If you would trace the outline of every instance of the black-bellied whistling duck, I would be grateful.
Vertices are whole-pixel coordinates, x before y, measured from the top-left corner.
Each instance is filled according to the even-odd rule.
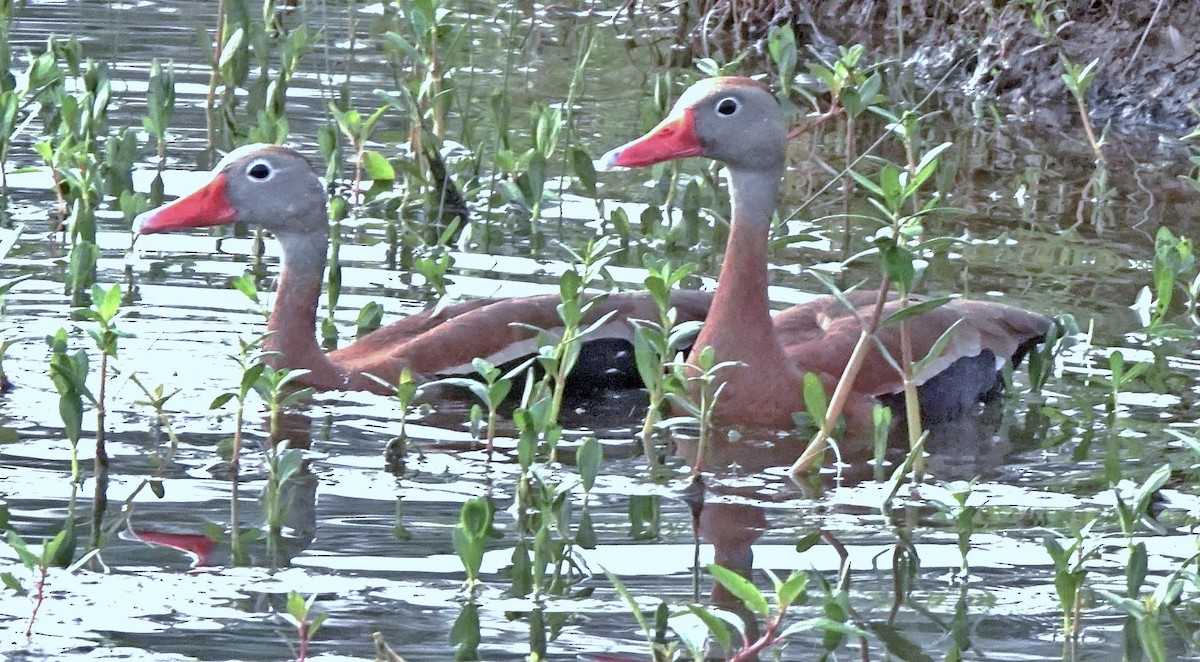
[[[198,191],[137,217],[133,230],[143,234],[245,222],[260,225],[273,233],[282,246],[283,260],[265,348],[275,366],[309,370],[299,381],[321,390],[364,390],[386,393],[389,389],[371,377],[394,384],[405,367],[421,377],[473,374],[472,359],[479,357],[500,365],[537,353],[536,334],[529,326],[547,329],[562,327],[556,310],[558,295],[474,300],[411,316],[376,331],[346,347],[325,354],[315,338],[316,313],[327,258],[328,228],[325,188],[305,158],[291,148],[253,144],[231,152],[214,168],[212,179]],[[568,390],[587,393],[598,386],[619,388],[640,387],[628,341],[633,331],[629,319],[658,319],[653,300],[644,293],[611,294],[591,311],[591,319],[616,311],[587,341]],[[703,320],[712,297],[709,293],[678,291],[671,296],[682,320]]]
[[[604,155],[602,166],[640,167],[683,157],[704,156],[722,162],[728,170],[732,215],[728,245],[708,319],[693,347],[693,354],[710,345],[718,361],[740,362],[717,375],[726,385],[713,412],[718,423],[786,429],[792,427],[792,413],[803,409],[801,381],[803,373],[814,372],[830,389],[845,368],[862,329],[859,319],[872,319],[878,294],[874,291],[852,292],[847,299],[856,308],[857,318],[832,296],[788,309],[772,318],[767,294],[768,274],[767,247],[770,224],[784,171],[787,128],[781,105],[765,87],[749,79],[728,77],[703,80],[685,91],[667,118],[646,135]],[[1006,361],[1018,362],[1031,347],[1043,339],[1054,321],[1045,316],[1002,304],[958,299],[908,321],[913,357],[920,359],[952,324],[961,320],[944,351],[917,376],[924,418],[935,421],[955,418],[1000,390],[998,368]],[[877,400],[888,400],[903,391],[902,377],[874,346],[858,374],[845,410],[848,422],[860,424],[856,431],[870,430],[870,410]],[[901,346],[898,326],[881,329],[877,338],[898,358]],[[884,316],[897,310],[897,301],[885,304]]]

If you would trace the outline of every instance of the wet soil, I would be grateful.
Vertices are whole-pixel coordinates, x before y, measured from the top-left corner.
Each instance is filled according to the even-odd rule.
[[[690,4],[685,17],[695,53],[706,54],[718,49],[729,52],[759,45],[772,25],[791,23],[801,44],[810,44],[818,53],[836,53],[836,46],[860,43],[867,47],[872,62],[892,60],[904,63],[926,87],[961,93],[965,99],[993,101],[1009,115],[1057,124],[1076,122],[1072,99],[1061,77],[1063,55],[1079,65],[1098,59],[1094,85],[1089,90],[1088,106],[1094,123],[1124,132],[1180,136],[1200,121],[1191,109],[1200,95],[1200,3],[1165,0],[762,0],[705,0]]]

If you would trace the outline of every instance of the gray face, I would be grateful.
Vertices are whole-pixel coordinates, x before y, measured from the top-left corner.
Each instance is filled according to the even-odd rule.
[[[784,162],[787,139],[787,130],[783,110],[777,100],[766,90],[754,84],[733,79],[711,79],[689,89],[677,102],[675,113],[689,107],[695,118],[695,132],[704,149],[704,155],[723,162],[732,168],[748,171],[782,168]]]
[[[325,233],[327,228],[325,192],[319,179],[306,159],[290,148],[274,146],[257,147],[243,154],[239,149],[225,158],[219,169],[225,178],[225,192],[230,204],[237,210],[237,221],[260,225],[278,235],[287,234]]]

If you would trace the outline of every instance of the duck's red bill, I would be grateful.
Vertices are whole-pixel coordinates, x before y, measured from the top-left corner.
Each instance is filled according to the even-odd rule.
[[[207,227],[234,223],[237,219],[237,211],[230,202],[225,192],[225,174],[217,174],[206,186],[169,204],[139,215],[134,222],[134,230],[141,234],[167,232],[188,228]]]
[[[612,151],[605,155],[603,162],[605,166],[640,167],[651,165],[668,160],[702,155],[703,148],[696,134],[694,113],[689,108],[676,116],[667,118],[646,135]]]

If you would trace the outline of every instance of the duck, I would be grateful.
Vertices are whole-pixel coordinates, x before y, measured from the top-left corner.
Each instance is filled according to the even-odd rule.
[[[368,391],[387,394],[406,368],[421,382],[448,376],[474,376],[473,360],[480,357],[498,366],[515,367],[538,352],[537,328],[551,330],[563,326],[557,311],[559,295],[473,299],[411,315],[379,329],[346,346],[326,353],[316,340],[317,307],[324,280],[329,238],[326,189],[306,157],[288,146],[254,144],[232,150],[213,169],[207,182],[194,192],[136,217],[132,229],[138,235],[242,223],[260,226],[271,232],[281,245],[282,263],[264,347],[266,362],[274,367],[305,371],[297,381],[316,390]],[[611,292],[591,310],[585,324],[610,316],[586,337],[579,360],[568,381],[566,393],[585,397],[608,390],[641,388],[632,351],[633,320],[659,318],[653,298],[645,292]],[[712,293],[674,289],[670,299],[681,321],[704,320]]]
[[[747,77],[714,77],[697,82],[683,93],[666,118],[645,135],[606,153],[598,162],[601,169],[645,167],[677,158],[706,157],[722,163],[727,173],[732,212],[727,245],[709,315],[689,354],[688,363],[697,365],[699,352],[710,346],[718,362],[732,362],[715,376],[724,385],[714,406],[713,421],[720,425],[790,430],[795,426],[793,412],[803,411],[802,384],[805,373],[815,373],[829,393],[847,366],[864,327],[876,314],[879,291],[853,290],[842,300],[829,295],[773,314],[768,295],[768,237],[785,171],[788,128],[783,107],[767,87]],[[955,327],[943,351],[914,377],[925,423],[953,420],[979,408],[978,403],[993,400],[1003,387],[1001,369],[1007,362],[1015,365],[1046,336],[1054,321],[1045,315],[1001,303],[958,298],[908,319],[912,356],[920,360],[946,331]],[[879,349],[880,344],[894,357],[900,357],[902,343],[898,324],[880,328],[851,388],[844,410],[847,435],[870,436],[874,405],[882,402],[903,413],[904,377]],[[886,318],[903,304],[894,295],[886,297],[880,313]]]

